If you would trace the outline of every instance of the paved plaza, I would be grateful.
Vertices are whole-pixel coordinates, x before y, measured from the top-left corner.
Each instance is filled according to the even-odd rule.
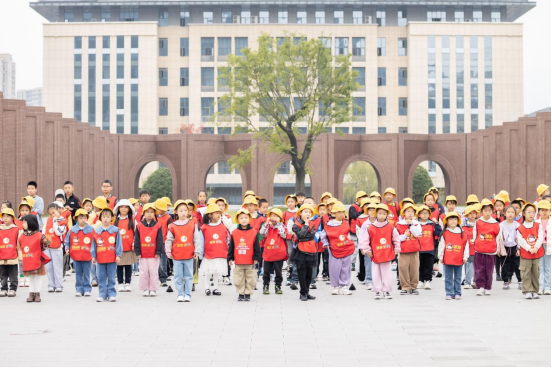
[[[523,300],[519,290],[502,290],[502,284],[494,283],[491,296],[476,297],[476,290],[465,290],[462,301],[446,301],[444,297],[444,278],[434,280],[432,290],[421,290],[419,296],[399,296],[398,291],[393,291],[393,300],[373,300],[373,294],[356,282],[357,289],[352,296],[332,296],[330,286],[321,281],[312,293],[318,299],[301,303],[298,292],[284,287],[284,295],[264,295],[258,289],[250,302],[237,302],[234,286],[221,286],[222,296],[205,296],[201,283],[193,295],[192,303],[176,303],[176,293],[167,293],[163,287],[155,298],[144,298],[137,289],[138,277],[133,278],[133,292],[119,293],[117,303],[95,303],[98,290],[94,288],[92,298],[74,297],[74,275],[66,278],[65,291],[59,294],[48,294],[44,285],[41,303],[26,303],[28,288],[20,288],[17,297],[0,299],[3,318],[0,326],[1,366],[551,366],[550,296],[543,296],[538,300]]]

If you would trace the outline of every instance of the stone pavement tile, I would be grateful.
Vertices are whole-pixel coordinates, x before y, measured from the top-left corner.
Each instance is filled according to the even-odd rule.
[[[255,366],[266,367],[280,367],[286,365],[286,361],[283,357],[277,358],[266,359],[260,358],[252,358],[250,357],[247,364],[248,366],[257,367]]]
[[[470,358],[464,355],[456,354],[442,355],[436,356],[434,351],[431,355],[431,358],[435,361],[443,362],[458,361],[468,361],[471,359]]]

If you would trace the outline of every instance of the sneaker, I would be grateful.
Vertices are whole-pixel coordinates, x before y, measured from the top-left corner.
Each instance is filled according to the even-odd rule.
[[[124,291],[126,292],[130,292],[132,291],[131,286],[130,284],[125,284],[124,287]]]
[[[289,280],[287,280],[285,284],[285,286],[291,286],[291,281]]]
[[[112,297],[109,297],[108,301],[111,302],[115,302],[117,301],[115,296],[110,296]]]
[[[472,289],[477,289],[476,285],[473,281],[471,285]]]
[[[455,295],[455,300],[461,300],[461,295]]]
[[[477,293],[477,296],[482,296],[484,295],[484,291],[486,291],[482,288],[480,288]]]
[[[63,289],[61,288],[56,288],[55,291],[57,293],[63,292]]]
[[[124,292],[125,290],[125,285],[123,284],[119,284],[118,289],[119,292]]]
[[[334,287],[332,291],[332,295],[339,295],[340,291],[340,288],[338,287]]]
[[[1,290],[0,293],[0,297],[6,297],[8,293],[8,291],[6,290]]]
[[[471,289],[472,288],[470,284],[466,283],[463,285],[464,290],[465,289]]]
[[[498,275],[497,273],[496,277],[496,281],[502,281],[502,278],[499,273]]]
[[[392,299],[392,297],[389,292],[384,292],[384,298],[387,299]]]
[[[417,289],[421,289],[424,288],[424,283],[423,281],[419,281],[417,287]]]
[[[522,283],[520,282],[518,282],[518,290],[521,290],[522,288]]]
[[[341,290],[341,295],[351,295],[354,293],[346,287],[342,287]]]
[[[282,291],[280,286],[275,286],[275,293],[278,294],[283,294],[283,291]]]
[[[150,293],[149,290],[144,290],[143,292],[143,296],[145,297],[149,297]]]
[[[164,282],[161,282],[161,286],[163,287],[167,287],[168,285],[166,281],[162,281]]]
[[[532,298],[535,299],[539,299],[539,297],[538,293],[532,293]]]
[[[96,281],[92,281],[92,285],[93,287],[97,287],[98,286],[98,282]]]
[[[91,292],[84,292],[84,297],[90,297],[91,296]]]
[[[16,294],[15,290],[9,290],[7,294],[7,297],[15,297],[16,295]]]
[[[191,297],[187,295],[185,295],[184,298],[184,302],[191,302]]]
[[[205,292],[205,293],[207,296],[211,295],[211,290],[210,289],[206,289]]]
[[[81,293],[77,292],[76,294],[75,292],[75,297],[80,297],[83,295]]]
[[[424,284],[424,289],[429,290],[431,289],[431,285],[430,281],[425,281]]]
[[[326,285],[330,285],[331,283],[329,279],[326,281]]]
[[[532,293],[525,293],[524,296],[525,299],[532,299]]]
[[[378,300],[382,298],[380,297],[382,297],[380,292],[376,292],[374,296],[374,299]]]
[[[290,289],[293,290],[298,290],[298,287],[296,283],[292,283],[290,286]]]
[[[215,296],[219,296],[223,294],[218,290],[220,289],[215,289],[214,291],[213,289],[213,295]]]
[[[400,293],[400,295],[407,295],[409,292],[406,290],[401,290]]]
[[[171,281],[171,277],[168,277],[166,281]]]
[[[543,295],[551,295],[551,290],[549,289],[545,289],[543,293]]]
[[[315,300],[316,298],[316,297],[309,294],[307,294],[307,299],[310,300]]]
[[[246,293],[244,301],[250,301],[250,296],[251,295],[247,294]]]
[[[264,285],[263,290],[263,294],[266,295],[270,294],[269,287],[268,285]]]
[[[317,288],[316,284],[311,284],[310,287],[310,289],[317,289]]]
[[[351,271],[356,271],[356,265],[354,264],[352,264],[351,269]]]
[[[439,272],[438,271],[435,277],[437,278],[441,278],[442,276],[443,275]]]
[[[52,287],[48,287],[48,292],[51,293],[55,292],[55,289]]]
[[[238,301],[243,301],[245,300],[245,296],[241,294],[239,294],[238,299]]]
[[[132,274],[135,276],[139,276],[139,272],[137,271],[136,271]]]
[[[177,297],[177,302],[184,302],[184,296],[181,295]]]
[[[96,300],[96,302],[105,302],[106,300],[101,297],[98,297]]]
[[[373,286],[373,283],[370,282],[366,285],[367,289],[368,290],[372,290]]]
[[[486,290],[485,288],[484,293],[485,296],[490,296],[491,294],[490,290]]]
[[[410,294],[415,295],[419,295],[419,294],[418,290],[414,289],[412,290],[410,290]]]
[[[445,299],[448,300],[452,300],[452,297],[449,295],[447,295]]]
[[[150,291],[149,296],[151,297],[155,297],[156,295],[156,291]]]
[[[543,293],[543,289],[539,289],[538,291],[538,295],[542,295]]]
[[[226,285],[231,285],[231,283],[229,277],[223,277],[223,284]]]
[[[301,294],[300,296],[300,300],[303,301],[308,301],[308,299],[307,295],[305,295]]]
[[[507,282],[506,281],[503,285],[503,290],[507,290],[510,289],[509,283]]]

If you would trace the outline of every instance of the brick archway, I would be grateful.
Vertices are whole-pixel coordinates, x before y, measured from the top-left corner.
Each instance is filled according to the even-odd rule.
[[[149,154],[142,157],[135,162],[130,172],[130,178],[134,178],[132,189],[132,195],[137,195],[138,193],[140,175],[143,169],[148,163],[157,161],[165,164],[170,172],[172,181],[173,182],[172,189],[172,196],[173,202],[178,196],[177,189],[176,191],[177,186],[175,182],[177,178],[177,174],[175,169],[170,160],[166,157],[162,155],[156,154]]]
[[[344,181],[347,170],[352,163],[359,161],[361,161],[369,163],[375,171],[378,183],[378,192],[382,193],[383,187],[384,179],[380,173],[384,172],[382,165],[380,164],[378,160],[371,156],[363,154],[358,154],[350,157],[343,163],[341,167],[337,178],[339,179],[337,183],[338,184],[337,191],[334,195],[336,195],[340,198],[343,198],[344,192]]]
[[[413,180],[416,169],[420,164],[426,161],[433,161],[437,163],[441,168],[443,172],[445,183],[445,189],[444,193],[440,193],[440,198],[450,194],[459,192],[458,184],[455,172],[452,166],[446,158],[438,154],[424,154],[417,157],[414,162],[411,166],[409,171],[407,180],[409,184],[407,193],[407,197],[412,197],[413,193]]]
[[[220,154],[211,158],[207,161],[204,162],[200,170],[199,177],[203,177],[203,183],[202,190],[207,190],[207,176],[209,175],[209,171],[211,167],[219,162],[223,161],[227,161],[233,156],[231,155]],[[239,170],[241,185],[241,195],[242,199],[247,190],[246,183],[247,183],[245,170],[243,168]]]

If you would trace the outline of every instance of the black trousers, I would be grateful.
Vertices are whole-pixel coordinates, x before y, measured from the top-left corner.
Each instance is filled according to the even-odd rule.
[[[357,277],[359,281],[363,282],[365,279],[365,257],[363,256],[359,248],[358,254],[359,262],[359,270],[357,274]]]
[[[503,257],[496,255],[495,256],[495,271],[497,275],[497,276],[501,276],[501,273],[502,265],[504,262],[504,257]]]
[[[323,258],[323,269],[322,274],[324,277],[328,277],[329,275],[329,253],[328,249],[324,249]]]
[[[121,284],[125,283],[126,284],[130,284],[131,280],[132,272],[132,265],[125,265],[119,266],[118,264],[117,269],[117,275],[118,283]]]
[[[520,262],[520,257],[516,255],[517,247],[506,247],[507,257],[500,257],[503,263],[501,263],[502,267],[501,277],[504,282],[507,282],[512,279],[514,272],[519,283],[521,281],[521,277],[519,268]]]
[[[297,269],[300,287],[300,293],[301,295],[305,295],[309,294],[309,288],[311,283],[312,275],[312,267],[306,267],[306,265],[300,265],[302,266],[297,268]]]
[[[273,271],[275,274],[275,286],[281,286],[283,280],[282,271],[283,264],[283,260],[279,261],[274,261],[270,262],[266,261],[263,262],[263,285],[268,286],[270,283],[270,277]]]
[[[433,271],[434,257],[434,253],[424,253],[420,252],[419,257],[420,262],[419,271],[419,281],[423,282],[428,281],[432,281]]]
[[[8,290],[8,282],[9,284],[9,289],[16,291],[18,286],[18,264],[13,265],[0,265],[0,270],[1,290],[6,291]]]

